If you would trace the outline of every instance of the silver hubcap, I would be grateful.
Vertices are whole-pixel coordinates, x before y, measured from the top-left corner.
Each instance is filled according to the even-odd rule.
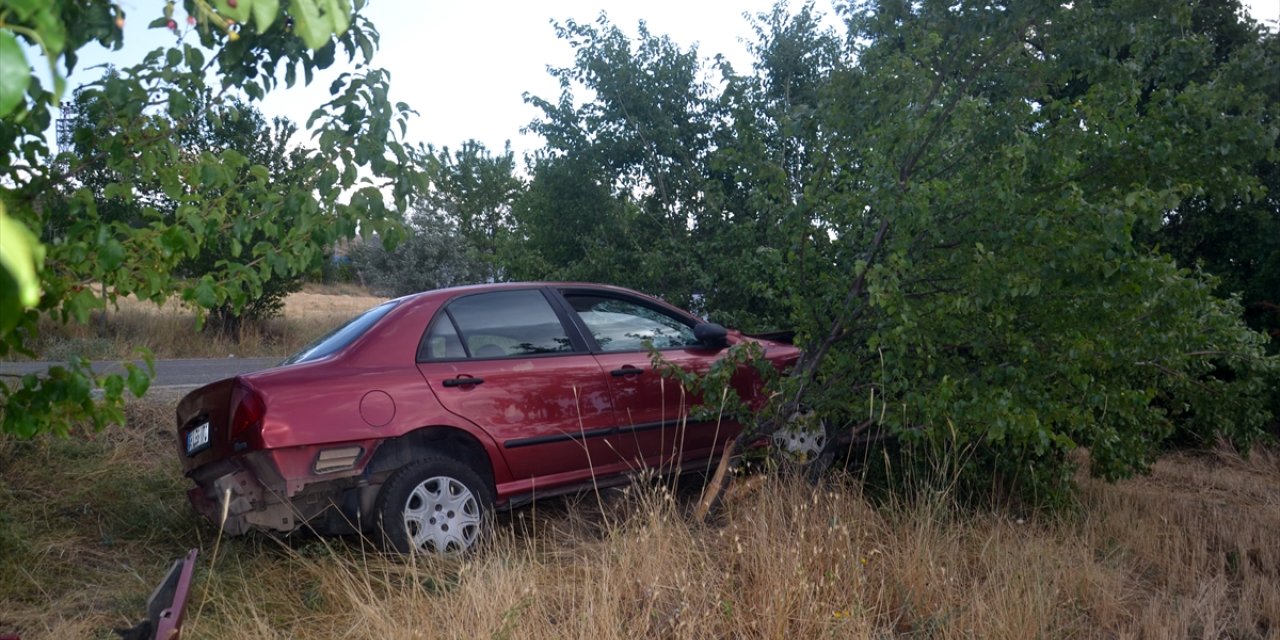
[[[774,447],[794,462],[805,463],[816,459],[826,445],[826,431],[824,422],[810,411],[795,411],[788,420],[787,425],[774,433],[772,439]]]
[[[407,499],[404,509],[405,527],[414,547],[420,550],[441,553],[464,551],[475,543],[480,533],[481,515],[478,501],[470,490],[456,479],[444,476],[439,476],[425,480],[414,488]]]

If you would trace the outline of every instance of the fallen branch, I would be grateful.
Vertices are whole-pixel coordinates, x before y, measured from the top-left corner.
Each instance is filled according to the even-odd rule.
[[[730,443],[725,446],[715,472],[713,476],[704,489],[702,497],[694,513],[695,520],[700,522],[705,520],[713,504],[723,489],[724,480],[728,470],[730,462],[741,436],[741,434]]]

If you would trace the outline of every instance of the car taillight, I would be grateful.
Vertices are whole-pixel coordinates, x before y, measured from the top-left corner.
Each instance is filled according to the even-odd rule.
[[[230,437],[235,438],[242,436],[246,431],[259,429],[262,425],[266,409],[265,403],[260,394],[242,384],[238,384],[232,389],[231,402],[233,408],[230,429]]]

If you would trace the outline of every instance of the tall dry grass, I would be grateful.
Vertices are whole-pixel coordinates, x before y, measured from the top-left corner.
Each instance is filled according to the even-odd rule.
[[[353,316],[386,300],[350,286],[308,285],[304,290],[287,296],[282,317],[245,324],[238,340],[212,331],[202,331],[197,328],[197,317],[192,309],[176,301],[160,305],[130,297],[119,298],[118,305],[94,314],[88,324],[63,324],[48,318],[42,318],[36,341],[31,345],[42,360],[62,361],[77,355],[96,360],[135,358],[137,348],[146,347],[158,358],[253,357],[269,357],[289,355]]]
[[[1210,457],[1179,456],[1161,463],[1153,477],[1112,486],[1086,480],[1078,516],[1024,522],[1001,513],[968,513],[937,493],[894,505],[873,505],[852,480],[817,490],[799,481],[771,479],[766,487],[730,505],[712,527],[690,524],[682,502],[662,487],[637,488],[610,496],[602,512],[592,499],[513,516],[525,526],[510,528],[484,553],[472,560],[402,563],[344,548],[312,555],[289,550],[280,560],[288,566],[224,567],[228,584],[214,593],[190,629],[194,636],[417,638],[822,638],[922,637],[937,638],[1272,638],[1280,617],[1280,545],[1274,536],[1280,521],[1275,502],[1280,473],[1274,453],[1260,452],[1247,461],[1225,451]],[[1220,488],[1239,498],[1221,500]]]
[[[129,425],[82,441],[0,442],[0,633],[17,630],[27,639],[101,636],[109,626],[124,626],[138,616],[150,587],[187,545],[203,548],[186,629],[189,638],[768,638],[1280,638],[1280,454],[1264,448],[1244,458],[1227,449],[1165,457],[1148,476],[1112,485],[1082,477],[1078,508],[1070,513],[1021,519],[1004,511],[975,511],[956,506],[945,492],[923,490],[909,499],[871,499],[857,476],[846,476],[820,488],[776,475],[725,503],[709,525],[688,518],[698,488],[671,488],[669,480],[649,479],[628,488],[542,502],[498,517],[495,540],[470,559],[388,559],[357,539],[247,537],[221,540],[214,558],[214,532],[186,509],[174,458],[168,403],[131,405]]]

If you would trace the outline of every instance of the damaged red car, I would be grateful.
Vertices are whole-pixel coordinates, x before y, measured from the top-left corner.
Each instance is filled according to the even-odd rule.
[[[737,424],[692,422],[684,419],[691,402],[673,380],[661,377],[650,362],[650,344],[668,361],[693,372],[705,370],[730,346],[749,339],[758,342],[773,365],[782,371],[800,356],[792,344],[732,332],[654,298],[613,286],[569,283],[520,283],[470,286],[421,293],[386,302],[354,318],[274,368],[219,381],[190,392],[177,406],[177,444],[185,473],[196,485],[188,494],[197,510],[232,535],[255,529],[288,532],[305,527],[324,533],[362,533],[384,540],[397,551],[452,552],[470,549],[483,537],[492,511],[520,505],[534,499],[622,481],[639,468],[687,469],[715,455],[741,429]],[[745,368],[734,382],[745,398],[759,391],[755,372]]]

